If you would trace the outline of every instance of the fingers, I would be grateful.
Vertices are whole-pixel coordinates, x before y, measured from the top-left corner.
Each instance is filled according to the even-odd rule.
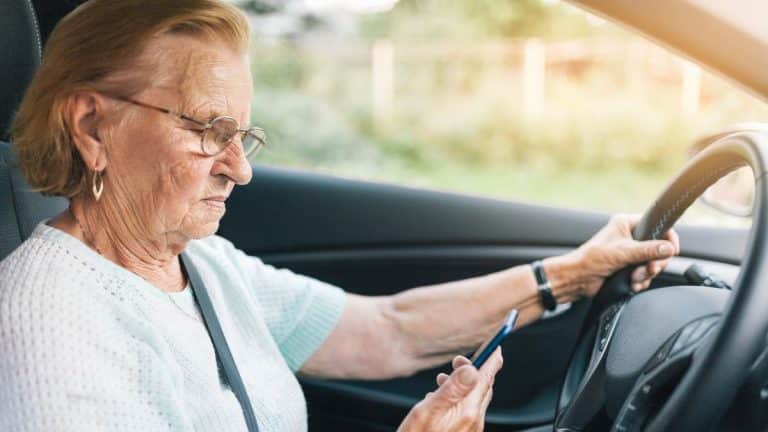
[[[462,366],[472,364],[470,360],[464,356],[455,356],[451,364],[454,371]],[[443,373],[439,373],[436,378],[437,385],[440,386],[448,379],[450,375]]]
[[[638,266],[632,273],[631,278],[633,283],[640,283],[644,281],[648,278],[648,273],[647,266]]]
[[[630,287],[632,291],[636,293],[645,290],[649,288],[651,283],[651,280],[646,280],[646,281],[638,283],[632,283]]]
[[[470,360],[463,356],[457,356],[452,360],[452,365],[453,369],[457,369],[462,366],[464,365],[471,364]]]
[[[462,366],[471,364],[470,360],[463,356],[456,356],[452,361],[452,367],[454,371]],[[436,382],[438,386],[442,386],[448,379],[450,375],[443,373],[439,373],[436,378]]]
[[[652,280],[661,270],[661,267],[657,261],[654,261],[643,266],[638,267],[632,272],[631,279],[631,290],[636,293],[649,288]]]
[[[654,241],[634,242],[627,248],[626,255],[630,263],[642,263],[650,261],[668,259],[674,255],[676,250],[674,245],[670,242],[666,240],[652,240]]]
[[[660,257],[653,257],[655,254],[649,251],[649,258],[639,261],[634,261],[637,262],[648,261],[648,260],[665,258],[674,255],[679,254],[680,250],[680,242],[678,234],[674,229],[669,229],[664,235],[663,240],[668,242],[672,245],[673,251],[672,253],[660,252]],[[627,226],[631,232],[637,225],[641,219],[640,215],[630,214],[616,214],[611,218],[611,223],[622,226]]]
[[[466,357],[458,356],[451,362],[456,369],[449,375],[442,373],[437,376],[436,380],[439,387],[435,392],[428,393],[423,401],[416,406],[403,423],[416,422],[418,418],[453,411],[458,413],[456,425],[461,425],[461,430],[482,430],[486,411],[492,399],[494,378],[502,366],[503,360],[500,348],[497,348],[491,356],[479,370],[474,367]],[[422,423],[416,430],[426,430]]]
[[[679,237],[675,230],[671,229],[665,233],[665,239],[671,243],[672,243],[675,249],[675,255],[679,254],[680,252],[680,242]]]
[[[503,359],[500,348],[498,347],[478,372],[481,379],[492,383],[496,375],[503,365]],[[437,385],[441,388],[452,380],[456,379],[451,377],[457,376],[460,370],[468,366],[474,369],[469,360],[463,356],[457,356],[452,360],[452,365],[454,368],[454,372],[450,375],[443,373],[439,373],[436,378]]]
[[[449,378],[449,375],[444,373],[439,373],[436,378],[436,382],[438,386],[442,386]]]
[[[464,400],[476,387],[481,387],[477,385],[482,379],[481,374],[475,368],[470,365],[463,365],[452,373],[433,394],[430,399],[434,404],[444,407],[450,407]]]
[[[492,382],[487,391],[483,397],[480,407],[480,412],[484,413],[486,412],[491,401],[493,396],[493,384]]]
[[[650,285],[653,279],[658,276],[669,263],[669,259],[652,261],[643,266],[638,267],[632,272],[631,279],[631,287],[632,291],[637,292],[644,290],[650,287]]]
[[[480,369],[480,374],[485,378],[481,381],[481,385],[476,386],[466,398],[467,402],[472,406],[477,403],[478,407],[482,402],[485,395],[491,387],[494,381],[496,375],[503,365],[503,359],[500,348],[497,348],[491,356]]]
[[[471,364],[470,360],[463,356],[456,356],[452,361],[452,368],[455,370],[464,365]],[[449,379],[450,375],[441,372],[437,375],[436,380],[438,387],[441,386]]]
[[[490,358],[481,366],[480,371],[486,375],[489,379],[493,379],[503,365],[503,358],[500,347],[497,347],[494,351]]]

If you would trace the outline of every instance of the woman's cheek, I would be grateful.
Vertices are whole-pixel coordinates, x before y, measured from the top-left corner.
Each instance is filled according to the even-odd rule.
[[[166,182],[168,185],[169,193],[173,193],[179,196],[197,196],[198,199],[203,198],[201,195],[204,191],[204,187],[210,174],[210,164],[203,160],[183,160],[175,163],[170,166],[167,173],[168,178]]]

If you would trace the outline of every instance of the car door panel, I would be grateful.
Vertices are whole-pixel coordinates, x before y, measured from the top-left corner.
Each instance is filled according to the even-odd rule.
[[[266,261],[281,267],[287,267],[303,274],[309,274],[343,287],[352,292],[375,295],[389,294],[410,287],[459,279],[488,273],[563,251],[562,248],[528,247],[517,248],[492,246],[487,248],[469,246],[465,247],[421,247],[364,251],[320,253],[267,255],[263,256]],[[497,392],[490,413],[501,424],[524,425],[537,424],[551,419],[553,395],[575,339],[584,310],[584,305],[578,305],[564,313],[512,334],[504,344],[505,366],[497,378],[497,387],[512,390]],[[412,377],[377,382],[304,380],[306,392],[325,396],[312,399],[312,404],[321,404],[323,414],[333,410],[340,398],[374,400],[378,405],[389,404],[398,414],[394,419],[401,419],[412,405],[434,388],[436,373],[446,371],[444,367],[422,372]]]
[[[253,180],[246,186],[236,188],[227,204],[229,209],[222,222],[220,234],[231,239],[240,248],[254,254],[284,252],[307,252],[395,245],[523,245],[573,247],[583,243],[609,220],[606,214],[527,204],[377,183],[352,180],[294,170],[258,166],[253,169]],[[745,229],[734,229],[684,226],[677,229],[682,240],[683,256],[737,264],[746,245],[747,233]]]

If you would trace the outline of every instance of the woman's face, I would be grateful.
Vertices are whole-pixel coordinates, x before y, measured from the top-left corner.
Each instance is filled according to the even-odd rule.
[[[111,101],[115,104],[123,104],[122,117],[104,140],[107,151],[107,165],[105,171],[105,192],[101,202],[109,216],[122,219],[133,238],[159,239],[173,243],[207,236],[216,232],[219,222],[225,211],[225,201],[236,184],[247,184],[251,178],[251,168],[244,156],[239,136],[220,154],[211,157],[201,152],[201,134],[193,129],[195,125],[163,113],[117,101]],[[147,89],[132,97],[138,101],[173,110],[205,122],[223,114],[235,118],[242,128],[248,126],[252,88],[248,59],[221,44],[179,36],[165,36],[153,42],[147,49],[148,58],[160,59],[159,71]]]

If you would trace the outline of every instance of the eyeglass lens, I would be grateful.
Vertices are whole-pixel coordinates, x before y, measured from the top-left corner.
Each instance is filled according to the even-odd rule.
[[[234,119],[226,117],[221,117],[213,120],[210,127],[204,135],[202,145],[205,153],[211,155],[217,154],[224,150],[233,140],[238,133],[242,133],[238,130],[238,124]],[[243,150],[246,156],[255,155],[265,143],[265,133],[259,128],[254,127],[245,132],[242,137]]]

